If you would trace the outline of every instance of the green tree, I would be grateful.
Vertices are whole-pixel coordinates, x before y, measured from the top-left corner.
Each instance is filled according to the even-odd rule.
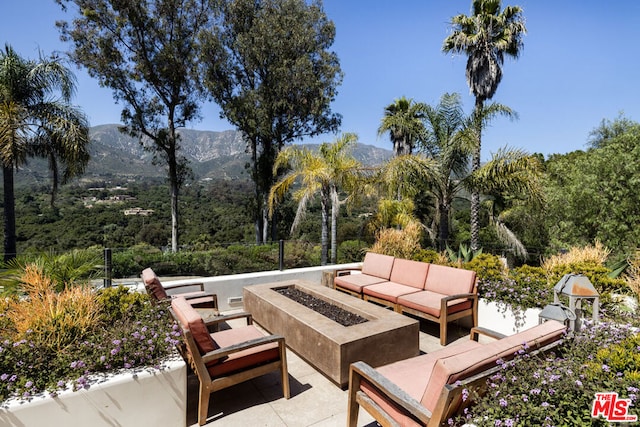
[[[278,153],[286,144],[305,137],[337,131],[342,117],[331,112],[330,105],[336,94],[336,87],[343,81],[337,55],[329,50],[334,41],[335,31],[333,23],[328,20],[319,1],[308,4],[302,0],[228,0],[224,7],[224,27],[206,37],[206,47],[202,60],[204,66],[208,89],[222,110],[222,115],[242,132],[247,141],[252,158],[250,166],[255,187],[255,226],[257,243],[266,242],[268,232],[267,198],[271,187],[277,179],[273,174],[273,163]]]
[[[424,129],[423,120],[425,116],[425,104],[421,103],[417,103],[412,100],[405,97],[401,97],[385,108],[378,131],[379,136],[389,131],[390,139],[393,145],[393,149],[396,156],[407,154],[412,154],[415,147],[421,140],[424,134]]]
[[[355,198],[357,194],[353,190],[360,178],[361,165],[348,152],[349,147],[356,142],[357,138],[356,134],[344,134],[332,144],[324,143],[320,145],[318,152],[313,152],[307,148],[287,147],[278,154],[274,166],[274,172],[281,168],[292,169],[276,183],[272,188],[269,195],[269,206],[271,213],[277,200],[281,199],[293,186],[298,180],[302,186],[294,192],[294,197],[298,202],[298,209],[292,227],[292,232],[297,227],[306,211],[309,201],[319,194],[321,206],[321,264],[325,265],[328,259],[329,247],[329,228],[331,232],[331,263],[337,263],[337,222],[340,206]],[[339,200],[341,190],[347,190],[347,195],[345,199]]]
[[[467,82],[475,98],[475,107],[473,115],[477,139],[476,148],[472,158],[472,171],[479,170],[481,158],[482,112],[485,101],[492,99],[502,78],[502,69],[505,55],[515,58],[519,56],[523,46],[522,38],[526,31],[521,7],[515,6],[506,6],[501,12],[501,0],[472,0],[471,16],[461,14],[453,17],[451,22],[452,32],[444,41],[443,52],[463,53],[467,55],[466,74]],[[479,221],[480,197],[478,193],[474,192],[471,199],[471,246],[475,251],[479,245]]]
[[[88,121],[79,109],[69,104],[75,89],[75,81],[73,75],[58,58],[46,59],[41,57],[38,61],[25,60],[21,57],[7,44],[0,54],[0,157],[3,169],[4,199],[4,260],[8,261],[16,256],[16,225],[14,183],[14,170],[24,164],[29,157],[43,157],[49,160],[49,166],[53,174],[52,205],[59,182],[59,163],[66,165],[63,175],[63,183],[70,178],[83,172],[89,159],[88,149]]]
[[[627,127],[624,132],[608,139],[603,146],[585,151],[577,151],[561,155],[552,155],[545,163],[547,181],[546,186],[547,201],[546,218],[550,236],[553,236],[551,243],[551,250],[588,245],[598,240],[607,247],[614,248],[617,256],[630,253],[636,248],[640,239],[640,231],[637,225],[640,221],[640,197],[637,189],[640,184],[640,123],[625,123],[612,122],[607,132],[612,135],[622,126]]]
[[[180,189],[189,173],[186,159],[179,154],[179,138],[177,129],[198,118],[203,95],[201,89],[198,56],[200,51],[199,34],[212,26],[216,8],[212,0],[152,0],[131,2],[116,0],[55,0],[66,10],[67,4],[75,4],[78,14],[70,25],[66,22],[58,22],[64,40],[70,41],[74,45],[70,55],[74,62],[86,68],[91,76],[98,79],[100,85],[112,89],[116,101],[124,104],[121,117],[125,126],[122,130],[140,139],[142,145],[154,154],[154,162],[162,162],[167,165],[171,202],[171,246],[175,253],[179,247],[179,219],[178,202]]]

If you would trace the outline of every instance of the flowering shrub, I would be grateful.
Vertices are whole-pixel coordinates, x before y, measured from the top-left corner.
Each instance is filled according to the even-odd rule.
[[[49,343],[32,330],[27,330],[19,339],[11,327],[1,329],[0,334],[0,402],[11,398],[28,399],[38,393],[47,392],[53,395],[68,388],[78,389],[87,388],[102,375],[121,369],[138,368],[161,369],[163,360],[174,353],[175,346],[180,338],[179,328],[162,307],[151,305],[146,294],[129,293],[124,287],[106,289],[94,295],[95,301],[110,302],[100,306],[99,320],[88,329],[75,337],[73,344],[61,347],[56,343]],[[7,312],[1,312],[0,318],[7,323]]]
[[[637,328],[605,323],[597,325],[588,324],[571,339],[567,340],[553,351],[543,355],[520,354],[510,362],[499,362],[501,369],[487,381],[488,392],[479,399],[473,390],[466,390],[465,394],[477,400],[475,405],[467,409],[465,415],[450,421],[450,425],[469,423],[478,426],[574,426],[609,425],[604,419],[592,419],[591,414],[592,402],[597,392],[617,392],[621,398],[631,399],[630,415],[638,414],[638,373],[640,369],[640,357],[635,357],[640,349],[640,339]]]

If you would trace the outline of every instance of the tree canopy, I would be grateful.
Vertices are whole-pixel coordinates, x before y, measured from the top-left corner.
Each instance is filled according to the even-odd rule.
[[[115,101],[123,103],[122,118],[125,132],[140,139],[141,143],[157,156],[155,160],[167,166],[170,186],[172,221],[172,250],[177,252],[179,245],[178,223],[178,200],[180,187],[188,175],[187,161],[179,154],[179,137],[175,130],[198,118],[200,104],[203,100],[198,63],[200,33],[210,28],[216,15],[216,3],[212,0],[149,0],[132,2],[116,0],[55,0],[66,10],[69,4],[75,5],[77,14],[72,22],[57,22],[64,40],[72,43],[73,49],[69,54],[74,62],[86,68],[90,76],[97,78],[100,85],[112,89]]]
[[[302,138],[337,131],[342,118],[331,111],[331,104],[337,93],[336,89],[343,79],[338,58],[330,49],[335,37],[335,27],[327,17],[319,1],[308,4],[302,0],[230,0],[224,3],[223,25],[204,37],[204,49],[202,59],[207,88],[220,107],[225,118],[243,132],[252,155],[251,170],[256,189],[255,212],[256,239],[259,244],[267,239],[267,194],[277,178],[273,176],[272,167],[276,155],[286,144]]]

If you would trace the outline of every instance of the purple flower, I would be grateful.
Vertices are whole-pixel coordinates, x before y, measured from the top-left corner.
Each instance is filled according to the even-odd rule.
[[[500,406],[502,407],[506,407],[508,404],[506,399],[502,398],[501,398],[499,402]]]
[[[29,381],[26,382],[25,385],[26,388],[31,388],[33,386],[33,382],[29,380]]]

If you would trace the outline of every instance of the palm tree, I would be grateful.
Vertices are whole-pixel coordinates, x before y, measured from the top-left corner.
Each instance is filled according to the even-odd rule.
[[[88,121],[81,111],[68,103],[75,91],[75,82],[73,74],[66,68],[58,58],[47,59],[41,58],[37,62],[21,58],[10,46],[6,44],[4,51],[0,52],[0,158],[3,170],[4,196],[4,260],[8,261],[16,256],[16,241],[14,187],[14,170],[23,165],[29,157],[42,157],[48,159],[53,178],[52,203],[59,183],[59,162],[66,166],[61,179],[63,183],[71,177],[83,173],[89,158],[87,147],[89,141],[88,132]]]
[[[346,199],[339,200],[339,191],[353,189],[359,179],[361,168],[361,164],[348,153],[348,148],[357,141],[357,135],[348,133],[343,135],[331,144],[323,143],[317,152],[313,152],[306,147],[302,148],[290,146],[278,153],[274,165],[274,175],[280,168],[289,167],[291,171],[284,176],[271,188],[268,201],[270,214],[272,213],[276,202],[284,196],[299,179],[302,186],[294,192],[294,197],[298,202],[298,209],[290,231],[294,232],[303,217],[309,202],[319,193],[321,205],[321,264],[325,265],[328,259],[329,247],[329,227],[331,231],[331,263],[337,263],[337,219],[340,206],[356,197],[358,193],[354,191],[350,192]]]
[[[465,178],[469,173],[469,159],[473,151],[473,142],[467,135],[468,118],[464,115],[460,95],[445,93],[435,107],[427,106],[425,118],[426,136],[422,149],[426,154],[436,162],[436,173],[431,175],[431,180],[427,182],[430,193],[436,201],[436,213],[435,218],[438,225],[437,241],[440,251],[445,250],[449,234],[449,218],[454,198],[459,194],[463,187]]]
[[[395,155],[398,156],[408,154],[412,154],[413,150],[422,137],[424,131],[423,122],[425,105],[422,103],[415,103],[413,100],[401,97],[385,108],[385,114],[381,121],[378,131],[379,136],[387,132],[389,132]]]
[[[501,0],[473,0],[471,15],[469,16],[463,14],[453,17],[451,22],[452,32],[444,41],[443,52],[463,53],[467,55],[466,78],[471,91],[475,97],[474,122],[476,128],[477,144],[472,160],[472,171],[479,170],[480,164],[482,123],[481,114],[485,101],[493,98],[502,77],[502,68],[505,55],[517,58],[523,46],[522,38],[526,31],[521,7],[508,6],[501,11]],[[480,199],[478,193],[473,192],[471,203],[471,249],[478,249],[479,235],[479,225],[478,220]]]

